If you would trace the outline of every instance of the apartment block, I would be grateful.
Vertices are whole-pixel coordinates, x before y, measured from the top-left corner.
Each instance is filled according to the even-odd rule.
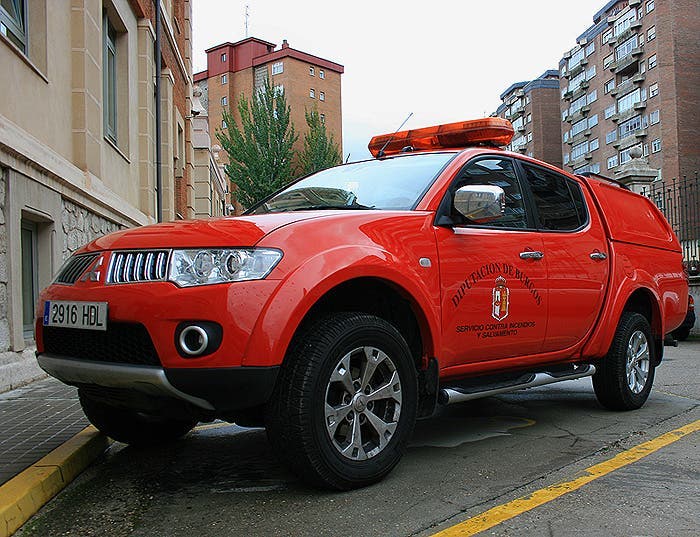
[[[561,123],[559,119],[559,73],[555,70],[549,70],[534,80],[514,83],[500,95],[502,103],[494,114],[512,122],[515,132],[513,140],[507,148],[561,167]]]
[[[661,178],[670,179],[693,175],[700,167],[700,148],[694,139],[699,124],[698,104],[700,97],[700,9],[696,0],[615,0],[607,3],[593,17],[594,24],[578,37],[575,46],[564,54],[560,62],[560,107],[564,165],[573,172],[591,171],[612,176],[618,167],[631,159],[630,152],[638,147],[651,166],[660,170]]]
[[[278,49],[275,44],[252,37],[233,43],[224,43],[206,50],[207,58],[207,70],[194,74],[194,80],[203,93],[202,102],[208,112],[210,132],[213,138],[217,130],[227,128],[223,121],[223,111],[229,109],[236,121],[240,121],[236,104],[242,94],[250,102],[256,89],[263,85],[266,79],[279,91],[283,91],[291,112],[291,120],[300,136],[295,147],[297,151],[303,150],[303,137],[306,130],[305,112],[316,108],[325,124],[328,133],[332,135],[342,151],[341,79],[345,67],[337,63],[290,47],[285,39]]]
[[[33,363],[33,320],[39,290],[47,285],[67,257],[85,243],[110,231],[156,222],[156,123],[155,80],[160,78],[162,207],[164,220],[194,217],[195,192],[191,120],[192,101],[191,0],[161,0],[161,72],[156,72],[155,2],[148,0],[5,0],[0,3],[0,71],[4,80],[0,109],[0,391],[27,381],[27,367]]]

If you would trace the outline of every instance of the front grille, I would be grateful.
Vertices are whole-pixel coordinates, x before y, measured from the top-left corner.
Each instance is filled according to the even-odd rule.
[[[71,257],[61,269],[55,281],[58,283],[69,284],[75,283],[82,274],[99,254],[97,253],[92,253],[90,254],[78,255]]]
[[[164,281],[167,275],[167,269],[169,253],[167,250],[154,250],[152,251],[138,251],[116,252],[112,254],[107,280],[108,283],[128,283],[143,282]]]
[[[43,337],[44,349],[46,353],[87,360],[101,362],[159,366],[160,362],[157,353],[147,330],[141,323],[121,323],[111,322],[107,331],[101,331],[47,326],[43,326]]]

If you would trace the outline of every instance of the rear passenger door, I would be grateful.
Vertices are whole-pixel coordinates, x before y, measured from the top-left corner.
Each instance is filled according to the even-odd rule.
[[[601,221],[588,191],[574,179],[528,162],[518,161],[526,184],[529,189],[533,210],[543,243],[543,251],[547,269],[546,285],[548,310],[548,321],[542,352],[562,351],[583,340],[595,324],[604,300],[609,269],[607,242]]]

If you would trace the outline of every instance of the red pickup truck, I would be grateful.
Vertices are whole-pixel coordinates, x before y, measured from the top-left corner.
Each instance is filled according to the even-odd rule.
[[[117,232],[93,241],[67,260],[55,280],[40,296],[35,323],[39,365],[56,378],[78,387],[83,408],[91,423],[111,437],[134,445],[179,439],[198,422],[219,419],[251,426],[264,425],[279,457],[304,479],[316,485],[345,490],[367,485],[384,477],[400,459],[417,418],[430,416],[437,406],[589,375],[601,405],[618,411],[640,408],[648,397],[662,355],[664,336],[684,321],[688,292],[679,243],[668,223],[652,203],[606,178],[575,176],[537,160],[502,150],[514,132],[506,120],[490,118],[377,136],[369,144],[375,159],[331,168],[300,179],[238,217],[159,224]]]

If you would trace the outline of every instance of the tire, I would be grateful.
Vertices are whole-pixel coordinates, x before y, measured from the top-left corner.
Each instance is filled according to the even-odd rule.
[[[652,387],[655,370],[654,344],[649,323],[645,317],[637,313],[624,312],[620,320],[611,346],[605,358],[598,364],[598,368],[593,377],[593,385],[598,401],[605,407],[612,410],[632,410],[640,408],[646,402]]]
[[[136,446],[147,446],[167,443],[179,439],[188,433],[197,424],[196,420],[190,419],[177,420],[148,415],[135,411],[111,406],[89,397],[79,390],[79,397],[82,408],[89,421],[101,432],[117,441]]]
[[[347,490],[367,486],[384,478],[399,461],[413,430],[417,409],[417,380],[416,369],[406,341],[391,324],[378,317],[361,313],[337,313],[314,321],[293,341],[281,371],[268,412],[267,433],[274,450],[282,461],[304,481],[314,486],[339,490]]]
[[[690,328],[678,328],[672,332],[673,337],[677,340],[680,341],[686,341],[688,338],[690,334]]]

